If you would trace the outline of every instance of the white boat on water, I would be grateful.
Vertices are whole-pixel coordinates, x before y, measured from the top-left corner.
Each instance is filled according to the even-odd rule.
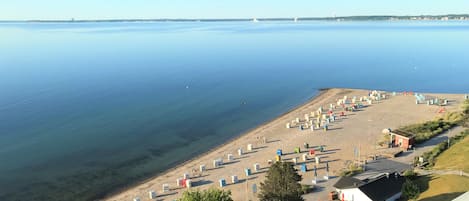
[[[253,18],[252,22],[260,22],[256,19],[258,18]]]
[[[298,22],[298,17],[295,17],[294,20],[294,22]]]

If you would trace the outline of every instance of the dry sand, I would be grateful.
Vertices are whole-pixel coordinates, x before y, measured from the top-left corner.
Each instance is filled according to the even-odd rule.
[[[111,201],[132,201],[135,197],[139,197],[141,201],[153,200],[149,198],[149,190],[155,190],[158,196],[156,200],[173,200],[179,198],[185,189],[176,186],[176,179],[183,177],[184,172],[192,175],[192,189],[220,188],[218,180],[224,178],[228,185],[222,189],[231,190],[233,199],[237,201],[248,200],[257,200],[256,194],[252,192],[252,185],[257,184],[259,190],[259,185],[264,179],[268,166],[267,160],[275,160],[276,150],[281,148],[286,155],[281,159],[290,161],[294,157],[298,157],[298,162],[303,163],[302,154],[294,154],[294,148],[299,147],[303,150],[303,143],[307,142],[311,146],[325,145],[326,151],[318,154],[323,160],[329,161],[330,175],[337,175],[339,170],[344,167],[345,162],[354,160],[354,147],[360,147],[362,157],[373,154],[379,154],[382,150],[377,147],[377,141],[383,137],[382,130],[386,128],[395,128],[405,125],[430,120],[441,114],[437,112],[441,106],[421,104],[415,104],[415,97],[410,95],[406,96],[400,93],[395,96],[387,92],[388,98],[370,105],[363,103],[367,107],[355,112],[345,112],[345,116],[330,124],[330,131],[318,130],[312,131],[308,129],[301,131],[297,128],[286,129],[286,123],[298,118],[304,120],[304,115],[315,111],[321,106],[327,110],[331,103],[336,104],[337,100],[347,96],[351,98],[355,96],[359,97],[368,95],[369,90],[343,89],[328,89],[309,102],[284,115],[249,132],[213,150],[132,188],[104,199]],[[456,94],[425,94],[450,100],[449,105],[445,107],[447,112],[458,110],[464,96]],[[332,187],[333,180],[321,182],[318,186],[322,186],[318,192],[314,192],[304,197],[309,200],[323,200]],[[303,176],[302,184],[312,184],[313,177],[313,170],[305,173],[298,172]],[[205,164],[208,170],[200,176],[195,178],[192,174],[193,169],[199,169],[200,164]],[[213,159],[222,158],[226,164],[219,168],[213,169]],[[318,168],[318,175],[321,179],[325,174],[325,163],[319,163]],[[244,172],[244,168],[250,168],[254,173],[247,179]],[[162,184],[169,184],[171,191],[166,193],[162,192]],[[240,181],[236,184],[231,183],[231,175],[237,175]],[[261,171],[256,173],[253,166],[256,162],[260,164]],[[227,154],[233,154],[235,160],[227,163]],[[315,163],[311,158],[306,163],[311,170]],[[254,148],[252,151],[247,151],[247,144],[252,144]],[[241,147],[245,155],[238,156],[237,151]],[[338,113],[344,109],[338,108],[333,111]],[[263,137],[267,139],[267,143],[262,142]],[[301,169],[298,164],[296,169]]]

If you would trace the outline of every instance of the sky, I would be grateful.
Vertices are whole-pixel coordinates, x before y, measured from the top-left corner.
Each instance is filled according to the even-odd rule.
[[[165,18],[232,18],[295,17],[316,17],[366,15],[414,15],[429,14],[433,15],[440,14],[469,14],[469,0],[287,0],[163,0],[0,0],[0,20],[17,20],[46,19],[68,20],[72,18],[76,19],[119,19],[140,18],[144,19]]]

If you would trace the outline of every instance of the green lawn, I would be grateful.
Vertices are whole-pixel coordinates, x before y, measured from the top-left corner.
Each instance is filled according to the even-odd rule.
[[[469,190],[469,178],[467,177],[456,175],[433,175],[429,176],[420,176],[415,182],[420,186],[421,194],[418,200],[421,201],[449,201]],[[433,169],[448,170],[462,170],[469,174],[469,151],[469,137],[466,137],[437,156],[435,166],[434,164]]]
[[[421,201],[449,201],[453,199],[467,191],[469,191],[469,178],[461,176],[455,175],[439,175],[435,176],[424,176],[420,177],[415,181],[419,186],[421,190],[421,194],[418,200]]]
[[[469,173],[469,137],[465,137],[463,140],[455,144],[438,156],[435,164],[434,169],[439,169],[446,170],[444,169],[458,170],[462,170],[467,173]]]

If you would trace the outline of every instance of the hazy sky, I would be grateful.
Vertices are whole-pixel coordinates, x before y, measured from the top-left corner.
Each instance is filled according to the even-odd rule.
[[[226,18],[277,17],[328,16],[369,15],[378,15],[382,14],[397,15],[442,14],[452,13],[457,14],[469,13],[469,0],[287,0],[164,0],[0,0],[0,20],[46,19],[99,19],[122,18]]]

